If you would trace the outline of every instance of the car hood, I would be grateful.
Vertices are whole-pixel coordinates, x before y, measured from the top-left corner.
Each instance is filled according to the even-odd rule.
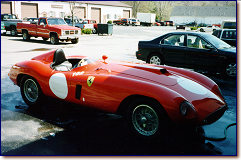
[[[232,48],[227,48],[219,49],[220,51],[227,54],[231,54],[236,55],[236,47],[230,47]]]
[[[169,86],[177,84],[177,82],[178,76],[175,75],[168,72],[165,68],[159,67],[153,66],[155,65],[151,65],[145,64],[147,65],[141,65],[129,63],[120,63],[116,62],[118,63],[112,63],[108,64],[108,70],[110,70],[112,74],[125,77],[134,78],[136,79],[150,82],[164,85]]]
[[[51,27],[64,30],[79,30],[79,28],[71,26],[65,25],[50,25],[50,27]]]

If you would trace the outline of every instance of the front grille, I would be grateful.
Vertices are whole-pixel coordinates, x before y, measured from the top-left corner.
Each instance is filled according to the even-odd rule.
[[[74,34],[74,31],[70,31],[70,34]]]
[[[216,121],[220,118],[221,118],[221,117],[227,109],[227,106],[225,106],[217,110],[213,113],[208,116],[203,122],[205,124],[210,124]]]

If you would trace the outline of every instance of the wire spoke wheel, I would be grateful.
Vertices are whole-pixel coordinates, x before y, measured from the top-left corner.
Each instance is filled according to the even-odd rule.
[[[147,136],[151,136],[155,134],[158,130],[159,124],[159,120],[158,116],[156,112],[153,108],[148,105],[140,104],[142,105],[139,105],[133,110],[132,115],[132,123],[136,131],[142,135]]]
[[[34,80],[30,79],[27,79],[24,83],[24,87],[23,85],[24,89],[23,87],[24,94],[27,100],[33,103],[37,101],[39,94],[38,87]]]
[[[159,56],[152,56],[150,59],[150,64],[162,65],[161,64],[161,60]]]

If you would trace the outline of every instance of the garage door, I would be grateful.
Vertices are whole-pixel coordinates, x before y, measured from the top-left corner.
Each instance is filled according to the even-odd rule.
[[[99,8],[91,8],[91,20],[96,20],[97,23],[101,23],[101,9]]]
[[[29,3],[21,3],[21,17],[22,19],[27,17],[30,18],[38,18],[38,6],[37,4]]]
[[[86,12],[85,7],[76,7],[75,10],[75,16],[77,16],[77,17],[82,19],[86,18]]]
[[[123,18],[130,18],[130,10],[123,10]]]
[[[1,14],[12,14],[11,6],[13,6],[11,4],[13,3],[9,2],[2,2],[1,0]]]

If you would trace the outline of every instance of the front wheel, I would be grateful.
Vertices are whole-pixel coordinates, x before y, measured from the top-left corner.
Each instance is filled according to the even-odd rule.
[[[71,40],[72,44],[77,44],[79,41],[78,37],[77,39],[73,39]]]
[[[163,63],[162,59],[159,55],[155,54],[151,55],[147,60],[147,63],[159,65],[162,65]]]
[[[28,104],[30,107],[35,106],[40,104],[42,97],[43,96],[42,93],[41,89],[37,81],[31,77],[30,76],[26,76],[24,77],[23,77],[20,84],[20,88],[22,97],[26,104]]]
[[[59,39],[57,35],[53,34],[50,36],[50,40],[51,44],[54,44],[55,45],[59,43]]]
[[[129,107],[128,112],[126,115],[126,117],[131,134],[140,138],[144,140],[148,140],[161,139],[160,135],[161,135],[167,131],[166,127],[164,126],[167,126],[167,119],[159,103],[156,102],[148,99],[143,98],[141,99],[137,99],[132,102]]]
[[[10,32],[11,34],[11,36],[16,36],[17,35],[17,31],[16,28],[12,27]]]
[[[97,34],[97,29],[95,27],[92,31],[92,34]]]

